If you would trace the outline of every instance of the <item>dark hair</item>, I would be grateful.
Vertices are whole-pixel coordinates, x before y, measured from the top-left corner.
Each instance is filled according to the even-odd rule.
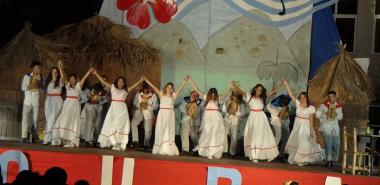
[[[29,170],[23,170],[18,174],[16,178],[12,183],[12,185],[31,185],[40,184],[42,180],[41,176],[37,173],[33,172]]]
[[[299,185],[297,184],[299,183],[294,181],[289,184],[290,185]]]
[[[328,95],[336,95],[336,92],[334,91],[330,91],[329,90]]]
[[[71,73],[69,76],[69,81],[71,77],[74,77],[77,81],[78,78],[76,74],[75,73]],[[71,83],[69,83],[69,85],[72,89],[73,87],[71,85]]]
[[[145,90],[150,90],[150,88],[148,84],[144,81],[142,84],[142,89],[139,91],[142,92]]]
[[[88,181],[81,179],[83,180],[80,180],[76,181],[74,185],[90,185]]]
[[[52,72],[53,70],[57,70],[58,75],[56,81],[54,83],[54,88],[57,88],[59,86],[61,78],[59,70],[57,67],[52,67],[46,79],[45,84],[45,88],[46,90],[49,84],[52,79]]]
[[[248,101],[250,102],[252,98],[256,96],[256,88],[261,87],[262,89],[262,91],[260,95],[260,99],[262,100],[265,105],[267,96],[265,87],[261,84],[258,84],[252,88],[251,93],[251,99]]]
[[[173,91],[174,89],[174,84],[172,82],[168,82],[164,87],[163,90],[163,94],[168,95],[166,93],[166,89],[169,85],[173,87]]]
[[[41,63],[38,61],[32,61],[30,67],[33,68],[36,66],[41,66]]]
[[[205,103],[204,107],[206,107],[209,102],[210,101],[214,101],[218,100],[219,96],[216,88],[210,88],[207,94]],[[214,99],[212,99],[212,94],[214,94]]]
[[[123,82],[124,84],[123,90],[124,88],[127,92],[128,91],[128,87],[126,78],[122,76],[119,76],[119,78],[118,76],[114,82],[115,89],[116,87],[118,90],[118,85],[117,84],[120,78]]]
[[[283,107],[287,107],[289,105],[290,101],[288,97],[284,95],[280,95],[279,100],[280,106]]]
[[[310,105],[309,100],[308,94],[307,93],[303,91],[303,92],[300,93],[298,97],[299,101],[300,99],[300,98],[303,94],[305,96],[307,105],[308,107]]]
[[[52,167],[45,172],[44,176],[44,180],[45,180],[47,184],[62,185],[66,185],[67,178],[67,174],[65,170],[59,167]]]

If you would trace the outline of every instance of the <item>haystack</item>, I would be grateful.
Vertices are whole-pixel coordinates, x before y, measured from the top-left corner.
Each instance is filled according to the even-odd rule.
[[[325,64],[320,69],[309,83],[309,96],[311,103],[317,107],[326,99],[328,91],[333,90],[337,92],[337,101],[343,105],[343,119],[340,123],[341,126],[346,126],[350,128],[355,127],[364,129],[367,125],[369,103],[373,97],[371,84],[369,78],[359,65],[354,60],[345,49],[345,46],[340,45],[340,50],[339,54],[331,59]],[[317,124],[314,125],[319,128],[319,120],[316,120]]]
[[[0,50],[0,77],[1,81],[0,86],[0,136],[11,137],[19,137],[19,125],[20,117],[18,116],[22,110],[22,101],[23,95],[20,88],[23,75],[30,71],[30,63],[35,60],[40,61],[45,68],[46,69],[54,65],[56,60],[62,56],[60,50],[66,46],[52,43],[51,41],[33,34],[29,24],[25,24],[25,28],[3,47]]]
[[[77,73],[80,77],[87,71],[90,66],[97,68],[100,74],[106,74],[112,80],[121,75],[125,76],[130,84],[136,82],[141,75],[144,75],[151,79],[154,84],[159,85],[160,79],[160,67],[159,50],[150,47],[142,40],[131,38],[131,32],[127,27],[113,23],[105,17],[99,16],[95,16],[76,24],[73,24],[62,27],[44,37],[55,42],[68,44],[71,46],[69,50],[64,52],[69,55],[65,60],[67,71]],[[90,81],[95,80],[92,77]]]

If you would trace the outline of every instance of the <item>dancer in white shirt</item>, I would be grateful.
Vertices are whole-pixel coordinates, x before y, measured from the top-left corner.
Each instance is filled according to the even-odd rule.
[[[339,157],[340,145],[340,130],[339,126],[338,121],[342,120],[343,116],[342,105],[336,101],[336,91],[329,91],[327,100],[326,100],[320,105],[316,114],[316,117],[320,119],[320,128],[319,130],[322,134],[324,138],[325,144],[325,150],[327,162],[326,166],[330,167],[334,167],[334,162],[338,161]]]
[[[151,140],[152,132],[152,128],[154,115],[154,111],[158,109],[158,103],[157,96],[153,93],[151,91],[148,84],[144,82],[143,85],[142,89],[138,92],[136,94],[133,103],[135,109],[131,123],[132,131],[132,136],[133,146],[135,147],[139,147],[139,141],[138,126],[139,126],[141,122],[143,122],[144,132],[144,147],[146,150],[151,147],[150,140]]]
[[[43,85],[43,77],[41,74],[41,63],[36,61],[31,63],[32,72],[28,74],[24,75],[21,87],[21,89],[24,93],[23,109],[22,116],[21,143],[27,142],[28,134],[31,144],[37,136],[36,135],[36,130],[38,125],[39,105],[40,91]]]

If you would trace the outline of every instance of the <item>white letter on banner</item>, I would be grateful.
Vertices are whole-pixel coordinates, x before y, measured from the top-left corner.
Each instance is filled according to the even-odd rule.
[[[24,170],[28,170],[29,169],[29,165],[28,160],[22,151],[9,150],[0,155],[0,160],[1,174],[3,177],[3,183],[5,183],[7,182],[8,170],[8,163],[12,161],[15,162],[17,162],[19,166],[19,172]]]
[[[102,160],[102,168],[101,181],[101,185],[112,185],[113,171],[113,158],[115,157],[111,156],[103,155]]]
[[[132,185],[133,181],[134,168],[134,164],[135,160],[132,158],[124,158],[123,170],[122,179],[121,185]]]
[[[242,177],[239,171],[235,169],[230,168],[212,167],[208,167],[207,181],[207,185],[217,185],[219,176],[220,177],[227,178],[231,180],[231,185],[241,185],[242,183]]]

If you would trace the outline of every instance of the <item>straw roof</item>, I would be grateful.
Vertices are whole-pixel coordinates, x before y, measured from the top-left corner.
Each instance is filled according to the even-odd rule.
[[[372,87],[368,76],[362,69],[354,60],[345,49],[345,46],[340,45],[340,50],[339,54],[331,59],[325,64],[321,67],[313,78],[309,83],[309,96],[312,103],[318,104],[324,101],[327,95],[328,91],[332,90],[336,91],[338,99],[341,103],[350,103],[354,102],[358,103],[367,104],[371,100],[373,96]]]
[[[25,28],[21,31],[10,41],[4,46],[0,50],[0,72],[12,70],[13,71],[17,68],[21,66],[30,66],[31,61],[35,61],[34,60],[42,62],[42,65],[50,67],[54,65],[59,57],[62,55],[61,51],[66,46],[61,44],[56,44],[46,39],[32,33],[30,24],[26,23]]]

